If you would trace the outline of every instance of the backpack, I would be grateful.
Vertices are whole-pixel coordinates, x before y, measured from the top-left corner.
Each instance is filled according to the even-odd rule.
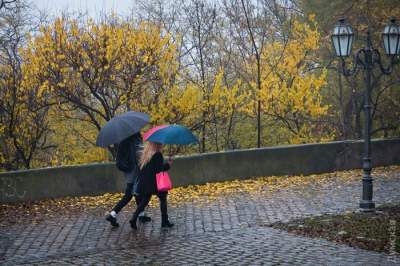
[[[128,172],[131,170],[132,170],[130,165],[129,164],[129,149],[123,148],[125,147],[120,144],[118,147],[117,155],[116,160],[116,166],[119,170],[124,172]]]
[[[137,165],[136,150],[139,148],[136,146],[140,145],[141,141],[140,134],[139,137],[135,135],[132,136],[125,139],[118,145],[118,149],[116,159],[116,166],[120,171],[127,172],[131,172]]]

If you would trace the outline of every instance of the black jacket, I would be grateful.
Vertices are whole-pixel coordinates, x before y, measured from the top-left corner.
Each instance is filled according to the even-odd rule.
[[[118,146],[117,156],[116,160],[116,164],[118,169],[124,172],[130,172],[133,170],[139,171],[138,163],[138,151],[140,150],[142,143],[142,138],[139,132],[123,140]]]
[[[139,194],[157,194],[156,173],[164,171],[168,171],[170,167],[169,163],[164,163],[163,155],[159,152],[156,152],[152,157],[148,163],[140,170],[138,181],[135,192]]]

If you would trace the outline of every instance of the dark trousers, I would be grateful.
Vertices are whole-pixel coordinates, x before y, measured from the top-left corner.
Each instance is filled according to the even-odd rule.
[[[116,213],[120,212],[122,208],[128,204],[131,200],[133,196],[133,184],[131,183],[127,183],[124,196],[121,199],[116,205],[113,209]],[[138,206],[140,202],[141,198],[140,196],[136,196],[135,194],[135,199],[137,207]]]
[[[150,201],[152,196],[151,194],[145,194],[141,195],[140,200],[134,213],[133,214],[132,221],[136,221],[139,214],[143,211]],[[168,220],[167,207],[167,192],[159,192],[156,194],[159,199],[160,203],[160,207],[162,219],[163,223],[164,222]]]

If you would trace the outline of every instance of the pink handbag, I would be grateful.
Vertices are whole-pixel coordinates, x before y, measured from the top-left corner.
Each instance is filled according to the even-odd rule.
[[[168,172],[164,171],[165,172],[160,172],[156,174],[157,190],[160,191],[167,191],[172,189],[172,183],[170,178]]]

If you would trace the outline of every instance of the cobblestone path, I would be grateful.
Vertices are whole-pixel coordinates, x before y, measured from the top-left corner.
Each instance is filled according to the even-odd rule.
[[[151,223],[141,224],[138,231],[132,231],[128,222],[132,208],[128,206],[119,216],[120,228],[113,229],[104,219],[103,214],[85,213],[78,215],[62,215],[58,218],[26,226],[19,225],[0,229],[0,265],[22,265],[26,264],[45,265],[148,265],[229,265],[396,265],[400,265],[400,258],[350,247],[320,239],[312,239],[293,235],[268,227],[272,223],[278,221],[289,221],[296,218],[358,209],[361,181],[341,182],[332,178],[331,182],[323,184],[310,184],[266,193],[238,193],[231,195],[222,195],[208,202],[206,197],[199,201],[187,202],[169,208],[170,219],[176,224],[174,228],[161,231],[159,209],[149,208],[146,213],[154,219]],[[374,185],[374,199],[377,205],[393,202],[400,203],[400,172],[395,172],[388,176],[375,178]]]

